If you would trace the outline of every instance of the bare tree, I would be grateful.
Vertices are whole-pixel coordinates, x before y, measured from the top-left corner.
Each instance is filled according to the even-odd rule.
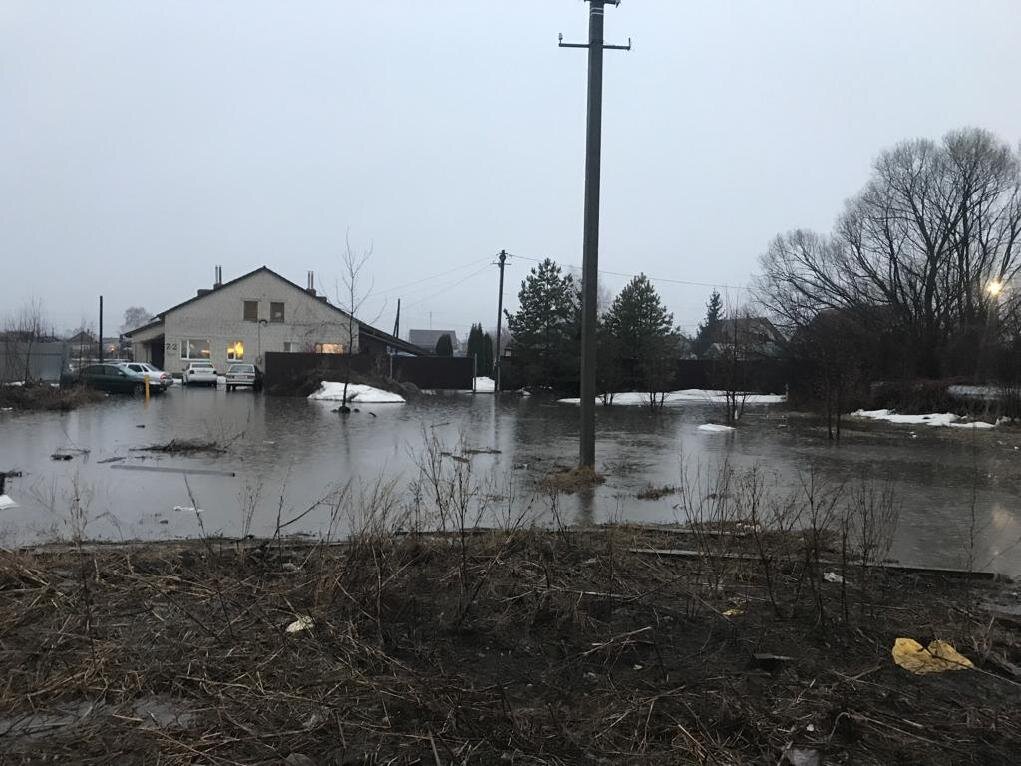
[[[122,334],[142,326],[148,323],[152,315],[148,310],[140,306],[134,306],[126,309],[120,330]]]
[[[359,254],[352,249],[349,231],[345,238],[345,250],[342,256],[342,273],[343,291],[338,290],[338,304],[347,315],[345,324],[346,336],[345,352],[349,357],[345,366],[345,376],[340,413],[350,413],[348,405],[348,391],[351,379],[351,356],[358,345],[358,320],[356,319],[372,289],[372,281],[366,288],[363,272],[373,253],[372,243]]]
[[[915,368],[927,376],[939,374],[940,352],[955,334],[970,326],[985,326],[990,315],[1017,310],[1018,294],[1002,289],[1021,271],[1021,156],[986,130],[970,129],[948,133],[939,143],[929,140],[908,141],[882,153],[874,163],[872,177],[862,191],[849,201],[830,236],[799,230],[776,237],[763,257],[759,297],[777,315],[794,327],[804,326],[821,311],[831,309],[857,315],[862,322],[893,327],[901,334],[905,348],[916,352]]]
[[[4,379],[19,380],[29,383],[32,379],[32,358],[35,347],[45,336],[46,317],[42,302],[37,298],[32,298],[23,304],[17,312],[7,320],[4,332],[5,350],[4,356],[6,368],[4,372]]]

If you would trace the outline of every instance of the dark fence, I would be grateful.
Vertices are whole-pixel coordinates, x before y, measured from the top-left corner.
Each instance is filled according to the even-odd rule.
[[[799,375],[799,364],[793,360],[766,358],[739,361],[735,364],[712,360],[677,360],[673,377],[665,387],[669,390],[698,389],[726,389],[732,386],[741,390],[762,393],[784,393]],[[512,358],[507,358],[502,362],[501,383],[504,390],[518,389],[526,385],[525,375]],[[562,392],[577,394],[578,382],[574,380],[562,386]],[[639,382],[621,383],[621,390],[641,390]]]
[[[305,353],[267,352],[265,356],[264,384],[267,392],[284,395],[309,393],[323,380],[343,381],[349,367],[353,374],[391,379],[411,383],[422,389],[439,389],[472,390],[474,363],[472,359],[461,357],[420,357],[367,354],[346,355]]]

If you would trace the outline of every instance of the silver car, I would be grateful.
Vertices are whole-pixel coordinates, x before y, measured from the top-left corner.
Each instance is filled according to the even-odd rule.
[[[255,365],[247,363],[236,363],[229,366],[225,377],[225,386],[227,391],[243,387],[249,387],[255,390],[261,387],[261,373]]]
[[[128,370],[148,377],[151,387],[155,386],[164,391],[172,385],[173,377],[168,373],[163,371],[148,363],[140,362],[133,362],[122,365]]]

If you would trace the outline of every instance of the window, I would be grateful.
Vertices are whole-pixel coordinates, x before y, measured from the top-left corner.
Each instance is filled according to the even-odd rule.
[[[344,345],[336,343],[317,343],[315,346],[315,352],[322,354],[344,354]]]
[[[208,360],[210,357],[210,344],[209,339],[184,339],[181,343],[181,358],[188,360]]]
[[[293,351],[293,346],[292,342],[286,341],[283,344],[283,350],[285,353],[289,353]]]
[[[243,341],[237,340],[227,346],[227,359],[235,361],[244,359],[244,346]]]
[[[284,302],[270,302],[270,322],[285,322]]]
[[[253,301],[245,300],[243,303],[243,317],[244,321],[258,321],[258,301]]]

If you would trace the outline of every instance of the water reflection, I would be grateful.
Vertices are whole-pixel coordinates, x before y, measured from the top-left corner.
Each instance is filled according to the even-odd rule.
[[[234,535],[245,527],[240,497],[258,495],[250,530],[256,535],[272,533],[278,512],[286,519],[304,511],[328,488],[353,480],[370,483],[383,476],[403,484],[414,478],[427,436],[434,435],[451,448],[463,442],[499,452],[472,457],[473,470],[489,479],[515,508],[545,509],[548,501],[535,492],[536,481],[555,467],[573,465],[577,455],[578,414],[575,408],[533,398],[460,394],[428,396],[406,406],[364,405],[347,417],[331,412],[336,404],[220,391],[176,389],[146,405],[140,400],[117,398],[72,413],[0,414],[0,470],[20,469],[26,474],[8,485],[21,507],[0,514],[0,535],[5,545],[66,535],[69,498],[73,486],[88,489],[89,536],[113,539],[161,539],[199,534],[196,515],[172,510],[198,504],[206,531]],[[558,509],[565,523],[594,524],[616,519],[651,522],[677,521],[676,497],[639,501],[635,495],[645,487],[680,484],[684,471],[705,470],[724,462],[738,470],[760,465],[779,491],[790,491],[810,469],[830,482],[864,479],[893,482],[903,506],[893,556],[914,563],[960,567],[970,559],[1006,573],[1021,574],[1021,534],[1017,490],[1021,485],[1016,436],[1008,430],[966,435],[946,429],[875,428],[848,432],[841,447],[830,446],[818,431],[791,422],[778,410],[756,409],[734,433],[704,433],[697,426],[715,417],[713,410],[696,404],[658,414],[634,408],[598,408],[597,466],[608,481],[595,489],[560,499]],[[230,445],[225,455],[156,456],[135,449],[177,438],[207,438]],[[112,470],[119,463],[177,468],[197,466],[235,472],[237,477],[192,475],[187,488],[181,474]],[[292,526],[294,531],[322,533],[329,524],[328,509],[316,509]],[[49,456],[61,447],[88,450],[71,461],[52,461]],[[974,500],[974,551],[970,551],[972,496]]]

